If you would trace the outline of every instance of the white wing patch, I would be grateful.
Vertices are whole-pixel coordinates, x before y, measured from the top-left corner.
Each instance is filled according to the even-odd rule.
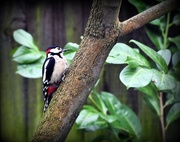
[[[48,59],[45,64],[44,67],[43,82],[45,82],[46,78],[46,74],[47,70],[46,68],[49,62],[49,59]]]

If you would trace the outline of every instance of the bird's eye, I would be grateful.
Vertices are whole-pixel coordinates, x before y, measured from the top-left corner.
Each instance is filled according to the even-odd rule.
[[[58,50],[60,50],[60,47],[57,47]]]

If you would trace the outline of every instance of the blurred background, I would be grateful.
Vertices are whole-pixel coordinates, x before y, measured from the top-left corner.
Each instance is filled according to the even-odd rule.
[[[0,7],[0,31],[0,64],[1,62],[0,71],[0,113],[1,119],[0,123],[1,129],[1,139],[9,141],[29,141],[42,117],[43,98],[42,93],[41,79],[27,79],[15,73],[17,65],[16,63],[12,61],[12,53],[14,48],[18,46],[15,42],[12,35],[15,30],[19,29],[23,29],[31,34],[33,37],[40,50],[45,51],[48,46],[53,45],[58,45],[63,48],[67,42],[73,42],[79,44],[83,35],[90,11],[92,3],[92,0],[67,1],[53,1],[47,0],[42,2],[34,1],[20,1],[4,2]],[[123,103],[130,107],[138,116],[142,125],[142,141],[161,141],[160,120],[147,106],[144,102],[140,93],[133,89],[127,90],[125,86],[119,81],[119,73],[124,66],[122,65],[115,65],[107,64],[104,68],[102,76],[102,80],[99,86],[99,90],[111,92],[118,97],[121,101]],[[89,132],[85,132],[81,130],[76,130],[76,124],[69,134],[66,142],[72,142],[75,140],[85,142],[89,142],[98,135],[99,135],[104,131]],[[135,39],[153,48],[154,46],[146,34],[144,27],[141,28],[120,38],[119,41],[128,44],[130,39]],[[127,1],[123,0],[120,12],[120,21],[123,21],[137,14],[138,12],[134,6]],[[167,141],[178,141],[180,138],[179,132],[180,120],[176,120],[173,124],[171,124],[167,132]],[[175,29],[170,34],[175,36],[180,33]]]

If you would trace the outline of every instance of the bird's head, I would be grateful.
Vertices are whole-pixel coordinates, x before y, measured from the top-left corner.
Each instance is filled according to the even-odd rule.
[[[46,53],[47,57],[55,55],[62,56],[63,54],[66,50],[67,49],[62,49],[61,47],[57,46],[51,46],[47,48]]]

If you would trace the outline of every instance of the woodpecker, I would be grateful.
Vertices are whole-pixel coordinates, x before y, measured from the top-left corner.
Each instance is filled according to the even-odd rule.
[[[42,72],[42,81],[43,87],[44,103],[44,107],[43,111],[45,112],[46,111],[51,100],[53,96],[53,94],[57,89],[62,81],[64,81],[65,77],[65,74],[68,68],[68,64],[67,61],[63,55],[63,54],[66,50],[61,48],[57,46],[52,46],[48,48],[47,47],[46,54],[46,58],[43,65]]]

